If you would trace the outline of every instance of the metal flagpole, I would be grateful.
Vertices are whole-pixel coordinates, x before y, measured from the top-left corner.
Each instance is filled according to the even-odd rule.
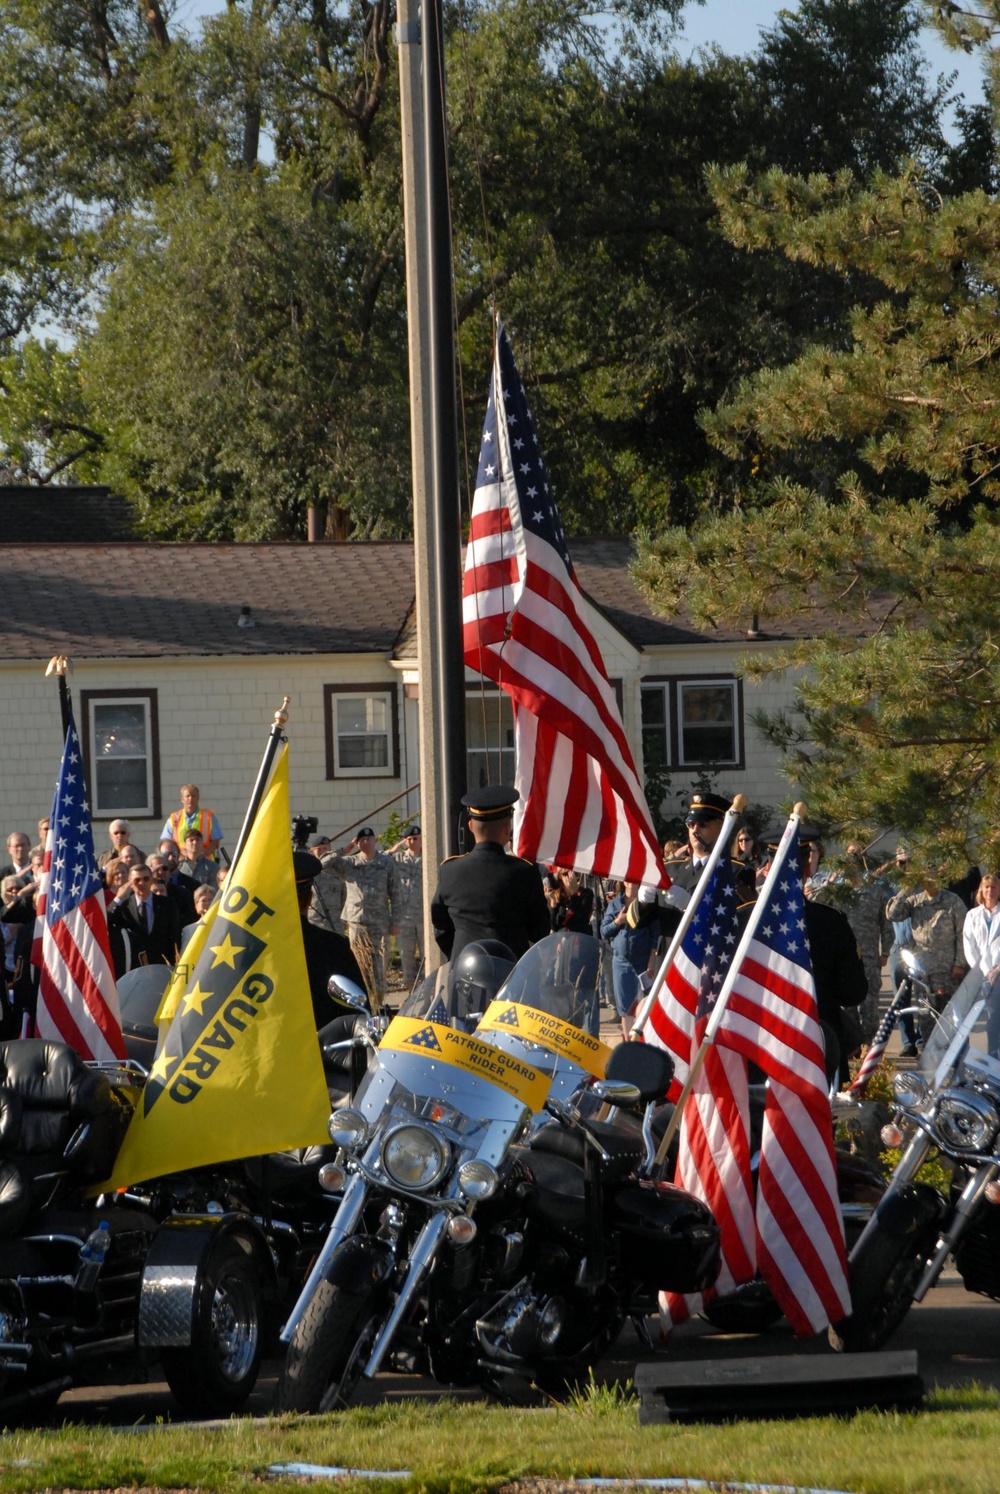
[[[228,866],[226,882],[227,888],[232,878],[234,869],[245,846],[268,783],[277,750],[282,740],[288,717],[289,696],[285,696],[279,709],[275,712],[264,754],[251,796],[237,844]]]
[[[723,827],[708,857],[700,879],[683,911],[682,917],[647,995],[640,1008],[628,1040],[636,1040],[641,1034],[663,987],[667,974],[707,887],[709,880],[731,839],[737,820],[746,806],[745,795],[737,794],[724,818]]]
[[[689,1073],[654,1159],[654,1168],[661,1166],[682,1118],[684,1107],[704,1063],[707,1052],[721,1023],[745,955],[768,906],[770,893],[778,878],[784,871],[784,857],[789,843],[805,815],[806,807],[803,802],[797,802],[793,809],[746,927],[728,968],[727,974],[713,1008],[700,1046],[691,1063]]]
[[[46,678],[54,673],[58,678],[63,740],[65,740],[69,727],[71,716],[71,699],[69,691],[67,676],[71,664],[68,656],[58,655],[51,658],[45,670]]]

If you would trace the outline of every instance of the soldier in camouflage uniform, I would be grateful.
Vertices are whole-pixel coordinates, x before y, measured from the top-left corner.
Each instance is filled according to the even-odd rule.
[[[419,825],[410,825],[405,831],[402,839],[390,852],[396,863],[396,896],[393,900],[392,908],[400,957],[402,978],[407,989],[412,988],[419,966],[417,952],[419,946],[422,963],[423,921],[422,840]]]
[[[967,909],[959,896],[939,886],[937,882],[928,877],[917,890],[900,892],[887,903],[886,915],[892,923],[909,918],[912,929],[912,947],[925,967],[935,1007],[940,1012],[967,969],[964,956],[963,933]],[[921,1024],[925,1039],[933,1023],[922,1020]]]
[[[893,940],[892,926],[886,914],[888,890],[878,879],[865,876],[863,860],[848,847],[849,866],[844,874],[831,877],[817,885],[812,900],[840,908],[847,918],[860,950],[867,979],[868,995],[858,1008],[863,1040],[870,1043],[878,1025],[882,975]]]
[[[373,828],[365,826],[359,831],[358,836],[339,851],[320,855],[323,871],[336,871],[347,885],[343,913],[352,950],[364,976],[374,1006],[384,1002],[386,990],[385,959],[387,937],[396,932],[391,911],[396,899],[396,864],[392,857],[378,849]]]

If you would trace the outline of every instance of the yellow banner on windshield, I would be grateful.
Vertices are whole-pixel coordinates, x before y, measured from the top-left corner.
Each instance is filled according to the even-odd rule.
[[[380,1049],[386,1049],[441,1061],[493,1084],[533,1111],[541,1110],[548,1095],[550,1079],[534,1067],[476,1038],[441,1024],[419,1019],[397,1016],[390,1024],[380,1042]]]
[[[504,1000],[494,1000],[479,1023],[477,1031],[491,1030],[509,1033],[536,1043],[559,1057],[565,1057],[596,1078],[603,1078],[612,1049],[583,1030],[536,1008]]]

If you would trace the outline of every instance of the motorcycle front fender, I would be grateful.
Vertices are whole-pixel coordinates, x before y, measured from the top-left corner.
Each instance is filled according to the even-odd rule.
[[[933,1186],[923,1183],[905,1183],[889,1191],[877,1205],[875,1213],[879,1226],[888,1234],[899,1237],[908,1235],[940,1221],[946,1210],[945,1200]]]
[[[371,1237],[352,1237],[343,1241],[333,1253],[324,1273],[326,1282],[352,1294],[358,1295],[384,1283],[392,1274],[395,1264],[395,1254],[385,1242]]]

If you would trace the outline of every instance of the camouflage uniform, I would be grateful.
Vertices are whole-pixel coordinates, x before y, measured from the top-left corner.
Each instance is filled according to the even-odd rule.
[[[922,890],[898,893],[886,906],[886,916],[894,922],[909,918],[912,926],[911,946],[925,967],[932,993],[943,992],[942,997],[935,997],[935,1006],[940,1011],[958,983],[952,972],[953,967],[965,968],[963,932],[967,909],[959,896],[943,888],[932,894]],[[926,1030],[930,1024],[921,1020],[921,1027]]]
[[[868,985],[868,994],[858,1009],[864,1042],[870,1042],[878,1026],[882,976],[881,959],[887,956],[892,945],[892,926],[886,914],[887,888],[878,881],[866,881],[857,887],[844,880],[831,878],[816,887],[812,900],[840,908],[847,918],[861,953]]]
[[[308,921],[320,927],[341,935],[346,932],[341,914],[346,894],[346,887],[342,878],[336,871],[321,871],[313,881],[314,895],[309,907]]]
[[[349,855],[331,853],[321,858],[323,870],[336,872],[346,884],[346,895],[342,912],[353,952],[363,973],[370,975],[372,995],[380,1002],[384,1000],[386,988],[385,965],[386,940],[392,919],[390,910],[396,895],[396,862],[383,851],[377,850],[372,858],[367,860],[361,853]]]
[[[397,930],[397,941],[400,954],[402,979],[408,989],[412,986],[418,967],[417,950],[419,945],[422,961],[423,917],[422,855],[415,855],[407,850],[395,856],[396,867],[395,878],[396,894],[392,901],[393,920]]]

